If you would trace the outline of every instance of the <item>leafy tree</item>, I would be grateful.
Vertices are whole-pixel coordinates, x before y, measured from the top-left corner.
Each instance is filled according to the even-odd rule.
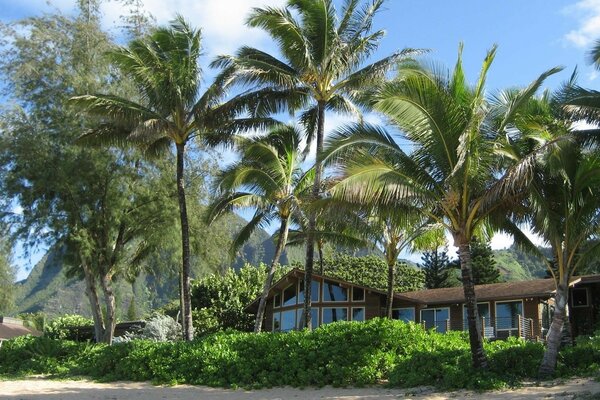
[[[170,212],[171,194],[155,186],[161,178],[162,169],[139,161],[136,152],[89,149],[78,146],[74,142],[83,129],[95,127],[94,122],[78,117],[65,106],[68,98],[73,92],[83,92],[105,86],[127,91],[127,81],[122,81],[116,88],[114,75],[102,55],[113,45],[100,27],[98,15],[90,5],[74,17],[55,15],[26,19],[2,28],[11,43],[6,49],[0,62],[1,72],[16,105],[3,114],[0,123],[0,166],[2,197],[23,207],[23,214],[12,214],[5,217],[15,224],[14,235],[32,244],[44,242],[62,247],[71,274],[85,280],[95,325],[96,339],[111,342],[116,321],[115,296],[112,284],[115,279],[136,274],[128,268],[150,253],[148,243],[158,243],[151,237],[158,234],[157,225],[171,223],[173,216]],[[98,288],[101,288],[105,307],[104,320]]]
[[[89,115],[102,117],[108,122],[87,133],[86,140],[98,143],[120,144],[135,143],[149,155],[165,152],[174,143],[176,151],[176,177],[180,219],[182,256],[181,279],[181,302],[183,322],[183,333],[186,340],[193,340],[190,289],[191,275],[190,232],[184,166],[186,147],[192,139],[199,138],[205,144],[214,145],[228,140],[233,133],[263,127],[271,121],[267,118],[236,118],[247,110],[248,99],[243,96],[221,103],[226,88],[222,81],[215,82],[201,94],[201,70],[198,62],[201,52],[201,42],[200,31],[192,27],[179,15],[169,26],[156,29],[149,37],[133,40],[128,47],[121,47],[110,53],[112,61],[122,73],[134,82],[142,102],[133,97],[124,97],[111,94],[84,95],[72,98],[70,102]]]
[[[192,300],[194,311],[198,317],[195,321],[195,326],[199,335],[207,334],[228,329],[234,329],[242,331],[252,331],[255,326],[255,318],[245,311],[245,307],[261,295],[265,281],[270,272],[270,268],[262,264],[255,267],[247,264],[238,271],[229,268],[224,274],[215,274],[207,276],[193,284],[192,295]],[[277,267],[274,274],[276,280],[282,277],[289,269],[284,267]]]
[[[301,134],[294,127],[283,127],[272,130],[267,137],[243,142],[241,160],[224,170],[216,179],[216,186],[221,194],[209,207],[208,217],[211,221],[231,210],[248,208],[255,209],[254,216],[246,226],[242,228],[233,242],[234,253],[246,242],[257,227],[264,226],[274,220],[278,220],[280,225],[276,238],[276,249],[265,280],[256,317],[255,332],[260,332],[263,322],[267,298],[279,260],[286,244],[292,214],[298,213],[302,196],[311,187],[313,175],[311,171],[304,173],[300,168],[303,158],[300,147]]]
[[[388,267],[387,262],[380,257],[372,255],[361,257],[357,257],[339,254],[329,258],[325,258],[324,265],[324,275],[333,277],[384,291],[388,290]],[[395,266],[394,284],[393,290],[398,293],[418,290],[424,288],[424,276],[423,272],[400,261],[398,261]]]
[[[489,51],[484,60],[480,75],[474,86],[468,85],[463,69],[461,44],[458,60],[453,71],[443,72],[439,69],[413,63],[403,64],[397,79],[382,86],[373,96],[376,109],[386,114],[414,146],[409,155],[394,140],[392,136],[382,129],[366,124],[351,126],[338,131],[328,147],[332,149],[334,159],[345,161],[343,181],[335,190],[335,195],[357,203],[377,203],[381,206],[393,208],[411,198],[426,216],[449,232],[459,250],[462,280],[468,315],[469,336],[474,367],[487,369],[487,361],[477,323],[478,318],[472,273],[470,243],[478,231],[507,223],[502,207],[508,207],[527,184],[533,157],[515,166],[506,167],[500,163],[496,144],[506,139],[506,132],[517,111],[536,91],[548,75],[555,73],[558,69],[547,71],[526,88],[517,92],[509,100],[500,95],[487,102],[485,94],[486,76],[497,51],[495,47]]]
[[[316,140],[316,153],[315,176],[312,195],[314,199],[319,199],[323,167],[321,161],[323,149],[326,110],[359,116],[360,110],[355,101],[365,89],[385,79],[386,73],[391,70],[399,59],[414,53],[411,49],[399,52],[368,65],[363,65],[376,49],[384,34],[382,30],[372,31],[373,18],[382,7],[383,0],[377,0],[361,5],[359,0],[346,0],[338,17],[333,0],[289,0],[284,8],[267,7],[254,9],[247,21],[249,26],[264,29],[278,46],[282,59],[260,50],[245,46],[240,48],[235,56],[221,56],[212,65],[224,69],[221,80],[231,79],[235,82],[251,86],[262,102],[260,106],[276,112],[287,106],[291,111],[302,110],[300,120],[306,127],[309,149],[312,142]],[[317,216],[315,212],[310,212],[307,228],[306,247],[305,281],[310,282],[313,270],[315,237],[317,229]],[[305,294],[305,325],[311,328],[310,295],[310,285]]]
[[[16,274],[14,268],[11,264],[10,255],[10,250],[8,245],[4,243],[3,244],[0,238],[0,315],[6,314],[11,311],[14,305],[14,300],[16,288],[15,285]]]
[[[447,254],[447,248],[443,248],[440,252],[439,248],[435,248],[435,249],[424,252],[421,258],[422,260],[422,264],[418,264],[425,276],[425,287],[428,289],[432,289],[448,287],[452,286],[451,281],[453,271],[451,267],[449,258]]]

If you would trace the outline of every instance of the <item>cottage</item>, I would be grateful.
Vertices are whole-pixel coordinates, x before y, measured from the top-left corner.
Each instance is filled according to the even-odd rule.
[[[548,279],[480,285],[475,286],[482,335],[490,339],[517,336],[530,339],[543,339],[549,327],[555,289],[553,280]],[[359,285],[335,278],[314,274],[312,285],[312,315],[313,327],[337,321],[362,321],[384,315],[387,296],[385,291]],[[434,328],[439,332],[467,329],[465,301],[462,287],[455,287],[400,293],[394,295],[393,318],[422,324],[429,329]],[[304,271],[294,268],[271,287],[265,312],[264,329],[271,331],[287,331],[303,327]],[[570,316],[574,334],[588,333],[596,322],[600,308],[600,274],[574,278],[571,283]],[[250,312],[257,312],[258,298],[246,308]]]
[[[28,335],[41,336],[41,332],[35,330],[24,326],[22,320],[13,318],[0,316],[0,347],[2,342],[16,337]]]

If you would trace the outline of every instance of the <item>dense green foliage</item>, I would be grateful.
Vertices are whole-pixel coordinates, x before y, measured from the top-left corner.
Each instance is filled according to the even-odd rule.
[[[65,315],[54,319],[44,326],[44,335],[51,339],[65,339],[70,338],[71,330],[68,328],[92,326],[94,324],[92,320],[78,315]]]
[[[342,254],[336,254],[331,257],[324,260],[324,275],[334,277],[361,285],[374,288],[385,291],[387,287],[387,267],[386,263],[382,258],[372,255],[361,257],[355,257]],[[402,262],[398,262],[396,266],[396,271],[394,287],[394,292],[404,292],[422,289],[424,286],[424,275],[421,271]]]
[[[484,284],[497,283],[501,281],[501,274],[496,262],[493,252],[489,243],[484,242],[476,238],[471,241],[471,255],[473,283],[477,285]],[[460,269],[460,264],[458,260],[451,263],[451,267],[458,269]]]
[[[375,319],[364,323],[346,322],[325,325],[313,331],[298,331],[287,333],[217,333],[192,342],[168,342],[134,341],[107,346],[102,344],[94,345],[42,338],[24,337],[6,342],[0,350],[0,374],[7,376],[36,373],[69,375],[80,374],[104,380],[151,380],[156,383],[185,383],[218,386],[270,387],[275,386],[370,385],[388,378],[390,386],[403,387],[431,385],[443,388],[489,389],[518,384],[519,380],[534,378],[543,352],[543,344],[513,339],[506,341],[486,342],[485,347],[490,359],[490,370],[484,373],[476,373],[470,365],[469,346],[464,332],[441,334],[431,331],[424,331],[420,325],[382,319]],[[576,347],[565,348],[561,353],[559,371],[560,376],[585,375],[597,374],[600,363],[600,336],[580,341]]]
[[[11,311],[14,306],[15,295],[16,289],[14,285],[15,277],[16,274],[14,268],[11,264],[10,259],[10,248],[2,239],[3,232],[0,226],[0,315],[6,314],[7,312]]]
[[[230,269],[223,274],[216,274],[210,275],[194,283],[192,289],[192,305],[194,316],[194,328],[197,335],[204,335],[228,329],[233,329],[241,331],[251,331],[253,327],[254,316],[244,311],[244,308],[260,295],[267,273],[267,268],[263,263],[258,266],[245,265],[238,271]],[[283,268],[277,268],[275,275],[275,280],[279,279],[289,269]]]
[[[437,248],[429,251],[425,251],[421,258],[423,262],[417,265],[423,271],[425,279],[425,287],[428,289],[440,288],[453,286],[451,281],[452,271],[450,268],[450,261],[447,252],[447,248],[440,250]]]

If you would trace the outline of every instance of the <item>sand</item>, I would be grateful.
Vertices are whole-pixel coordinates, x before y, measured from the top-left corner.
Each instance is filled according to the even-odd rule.
[[[443,393],[435,392],[430,388],[420,388],[407,390],[376,387],[372,388],[334,388],[330,387],[320,388],[298,389],[286,387],[252,391],[223,389],[182,385],[170,387],[154,386],[148,383],[121,382],[109,383],[97,383],[85,380],[66,381],[50,380],[41,377],[12,381],[0,381],[0,399],[35,400],[39,399],[56,400],[119,400],[123,399],[162,400],[170,399],[179,400],[256,400],[321,399],[357,400],[398,399],[402,398],[443,400],[448,399],[571,399],[600,399],[600,383],[591,379],[574,379],[562,382],[543,383],[539,386],[531,384],[515,390],[479,393],[464,391]]]

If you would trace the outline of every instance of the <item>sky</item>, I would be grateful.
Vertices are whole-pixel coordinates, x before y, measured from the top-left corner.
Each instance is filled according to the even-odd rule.
[[[596,90],[600,84],[598,72],[587,63],[587,53],[596,39],[600,39],[600,0],[565,1],[561,0],[455,0],[388,0],[383,11],[375,19],[374,28],[387,31],[374,60],[404,48],[429,49],[427,59],[451,68],[456,60],[459,43],[464,42],[463,60],[466,73],[471,81],[475,81],[487,50],[494,44],[498,45],[497,55],[488,75],[487,87],[489,92],[516,86],[525,86],[544,71],[556,66],[564,66],[564,71],[546,80],[545,88],[551,89],[568,79],[574,68],[578,68],[579,84]],[[205,55],[201,61],[206,66],[215,55],[233,53],[240,45],[250,45],[274,53],[275,46],[261,30],[245,27],[244,22],[250,8],[255,7],[284,5],[284,0],[143,0],[144,6],[156,19],[159,24],[165,24],[177,13],[181,14],[194,25],[202,28]],[[58,10],[69,15],[75,10],[75,0],[0,0],[0,20],[5,23]],[[102,3],[103,26],[119,38],[119,16],[124,13],[121,3],[115,0]],[[27,257],[19,247],[16,252],[15,262],[19,269],[18,279],[23,279],[31,268],[43,255],[43,248],[34,250]],[[511,242],[509,237],[497,236],[492,241],[492,248],[506,248]],[[326,129],[332,129],[348,120],[328,114]],[[209,80],[214,73],[206,68],[205,79]]]

